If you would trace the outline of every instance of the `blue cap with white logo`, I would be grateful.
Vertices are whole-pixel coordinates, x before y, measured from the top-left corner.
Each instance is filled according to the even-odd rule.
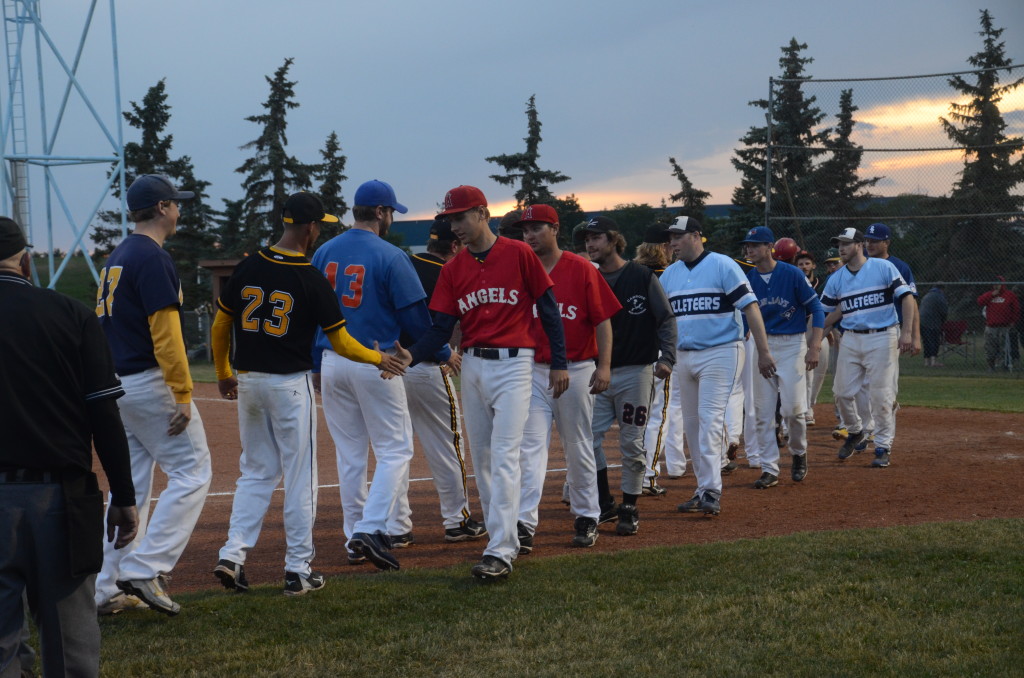
[[[874,223],[868,227],[864,235],[866,239],[881,241],[888,241],[891,237],[891,233],[889,227],[882,223]]]
[[[774,236],[771,230],[767,227],[763,226],[759,226],[750,229],[742,243],[760,243],[771,244],[775,242]]]

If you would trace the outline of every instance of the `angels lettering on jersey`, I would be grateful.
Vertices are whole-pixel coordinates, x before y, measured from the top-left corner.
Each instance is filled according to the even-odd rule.
[[[484,304],[503,304],[514,305],[518,303],[519,299],[519,290],[514,289],[508,290],[504,288],[492,287],[475,290],[468,293],[457,301],[459,310],[463,315],[470,310]]]

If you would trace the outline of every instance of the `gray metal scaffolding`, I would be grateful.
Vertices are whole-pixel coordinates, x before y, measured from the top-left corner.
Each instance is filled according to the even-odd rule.
[[[29,240],[38,250],[41,244],[34,239],[39,221],[44,222],[48,257],[48,287],[55,286],[72,255],[81,248],[94,279],[98,282],[98,274],[83,242],[94,219],[116,182],[122,197],[122,235],[126,234],[124,195],[125,186],[118,55],[114,0],[108,0],[114,103],[108,120],[104,121],[78,76],[84,50],[100,0],[91,0],[73,56],[69,62],[46,29],[40,13],[40,0],[2,0],[8,79],[7,92],[0,97],[0,212],[11,215],[24,229]],[[97,131],[88,141],[105,140],[111,149],[109,154],[79,155],[53,153],[59,138],[64,148],[84,140],[61,138],[62,127],[68,117],[68,104],[76,93],[88,112],[87,118],[95,122]],[[68,192],[62,188],[62,166],[104,164],[113,169],[96,182],[92,211],[76,218],[67,201]],[[58,264],[55,255],[54,234],[55,224],[54,201],[61,210],[63,222],[55,225],[59,228],[70,228],[74,241]],[[47,96],[44,74],[55,71],[63,86],[52,120],[48,119]],[[30,107],[26,102],[25,72],[32,60],[37,78],[38,106]],[[41,196],[30,192],[30,174],[34,167],[42,173],[43,189]],[[41,204],[46,218],[37,220],[32,213]],[[79,179],[73,189],[78,192],[84,188]],[[38,133],[38,146],[31,140]],[[33,276],[38,279],[33,263]]]

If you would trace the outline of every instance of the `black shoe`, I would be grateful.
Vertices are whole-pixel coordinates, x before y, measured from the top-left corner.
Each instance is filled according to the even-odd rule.
[[[766,489],[778,485],[778,478],[776,475],[766,471],[760,477],[754,484],[754,489]]]
[[[734,461],[729,461],[726,465],[721,468],[721,474],[726,475],[730,474],[739,467]]]
[[[480,563],[472,567],[471,572],[472,576],[484,580],[503,579],[508,577],[511,571],[511,566],[495,556],[485,555]]]
[[[525,524],[521,522],[517,522],[517,529],[519,545],[519,555],[527,555],[532,552],[534,545],[534,535]]]
[[[700,506],[701,502],[701,499],[699,495],[695,494],[691,499],[681,504],[677,505],[677,511],[685,513],[698,513],[702,510]]]
[[[609,505],[601,508],[601,512],[598,520],[598,524],[604,524],[616,520],[618,513],[617,515],[618,504],[614,501]]]
[[[642,487],[642,496],[663,496],[666,494],[666,490],[657,484],[656,480],[652,480],[651,485]]]
[[[739,443],[730,443],[727,450],[726,455],[728,460],[732,461],[736,459],[739,446]]]
[[[415,540],[412,532],[411,532],[400,535],[389,535],[389,539],[391,544],[391,548],[407,548],[415,543]]]
[[[355,533],[349,541],[347,546],[349,550],[368,559],[377,568],[383,570],[400,570],[399,561],[390,552],[390,539],[385,535],[377,532],[372,534],[366,533]]]
[[[802,481],[806,477],[808,470],[806,454],[804,455],[792,456],[791,476],[793,481],[798,482]]]
[[[626,504],[621,504],[618,509],[618,522],[616,526],[616,533],[621,536],[630,536],[637,534],[639,523],[639,513],[636,505]]]
[[[350,550],[346,549],[347,553],[347,560],[348,564],[354,566],[364,564],[368,562],[366,557],[360,554],[358,554]]]
[[[445,530],[445,541],[452,543],[480,539],[488,534],[484,524],[469,518],[461,522],[459,526]]]
[[[234,590],[241,593],[248,592],[249,586],[245,574],[243,565],[224,559],[218,561],[213,573],[221,582],[224,588]]]
[[[890,451],[886,448],[875,448],[875,457],[872,461],[871,466],[884,468],[890,466]]]
[[[858,451],[856,448],[866,437],[864,431],[860,432],[850,432],[845,442],[838,451],[838,457],[840,460],[844,460],[848,458]]]
[[[720,514],[720,504],[719,499],[715,497],[708,492],[705,492],[701,498],[700,503],[700,510],[706,515],[712,515],[716,516]]]
[[[579,547],[591,547],[596,543],[598,535],[597,525],[597,521],[591,518],[581,517],[577,517],[574,522],[575,535],[573,539],[573,545]]]
[[[309,575],[305,577],[296,573],[290,572],[286,572],[285,578],[284,595],[291,596],[299,596],[311,591],[319,590],[325,586],[325,579],[323,575],[312,570]]]

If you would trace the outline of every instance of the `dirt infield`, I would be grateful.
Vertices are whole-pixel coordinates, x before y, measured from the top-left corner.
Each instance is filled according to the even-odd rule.
[[[870,468],[870,451],[839,462],[830,433],[831,407],[817,406],[819,426],[809,429],[809,474],[800,485],[790,481],[785,449],[779,486],[766,491],[752,489],[759,472],[744,466],[724,478],[721,516],[714,518],[676,512],[676,505],[690,497],[696,484],[690,470],[681,479],[660,481],[669,493],[661,498],[643,497],[640,502],[641,525],[638,536],[617,537],[612,524],[601,526],[599,542],[588,552],[609,552],[646,546],[713,542],[810,531],[1024,516],[1024,417],[1018,414],[910,408],[900,410],[891,467],[884,469]],[[218,586],[211,572],[226,536],[240,452],[235,402],[220,400],[214,384],[197,384],[196,397],[212,451],[214,478],[208,499],[193,537],[173,574],[172,591],[209,589]],[[437,499],[426,462],[417,448],[411,471],[410,490],[416,545],[395,552],[404,569],[464,564],[466,570],[480,558],[484,541],[445,545]],[[349,566],[345,554],[334,447],[321,415],[318,436],[320,494],[315,539],[317,551],[314,567],[330,576],[374,572],[371,565]],[[559,500],[565,474],[561,448],[553,444],[534,553],[519,562],[547,556],[581,552],[571,547],[572,518]],[[245,570],[252,585],[283,582],[282,492],[278,491],[273,499],[258,546],[250,553]],[[474,516],[482,520],[474,486],[472,491]],[[617,468],[610,471],[614,490],[618,481]],[[611,452],[608,460],[617,464],[617,454]]]

